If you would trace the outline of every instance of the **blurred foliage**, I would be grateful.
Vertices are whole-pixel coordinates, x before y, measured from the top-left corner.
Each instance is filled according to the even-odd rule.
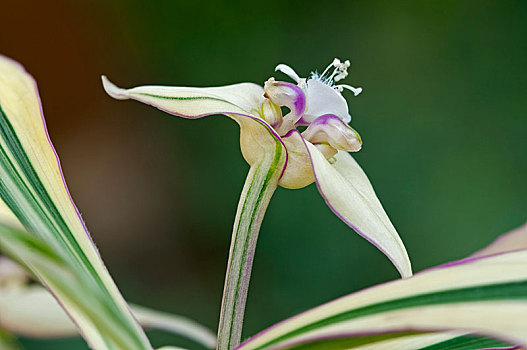
[[[49,129],[61,158],[71,190],[114,277],[129,300],[192,317],[216,328],[232,222],[247,169],[239,151],[237,126],[226,117],[211,117],[195,121],[181,120],[137,103],[112,101],[103,93],[97,76],[104,73],[121,86],[148,84],[211,86],[246,81],[262,83],[273,73],[276,63],[290,64],[301,76],[324,68],[335,57],[351,59],[352,69],[346,83],[365,88],[360,97],[347,96],[353,116],[352,126],[361,133],[365,145],[356,157],[369,176],[408,249],[415,271],[466,255],[492,241],[499,234],[524,223],[527,206],[526,121],[527,3],[523,1],[431,1],[241,2],[108,0],[20,4],[13,0],[0,3],[0,12],[10,14],[3,25],[17,30],[0,32],[3,53],[22,61],[39,82]],[[245,333],[246,337],[275,322],[335,297],[397,277],[396,271],[382,254],[354,233],[331,213],[313,185],[303,190],[278,190],[271,202],[259,239],[248,302]],[[23,340],[27,349],[85,349],[82,340],[46,341]],[[156,345],[174,341],[155,332]]]

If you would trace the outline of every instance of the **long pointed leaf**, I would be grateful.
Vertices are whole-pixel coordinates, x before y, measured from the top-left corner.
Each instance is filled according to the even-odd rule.
[[[68,337],[78,335],[78,329],[55,299],[45,288],[40,285],[32,283],[26,270],[12,261],[2,256],[0,260],[0,328],[14,335],[36,338],[47,338]],[[180,335],[193,340],[208,348],[214,348],[216,344],[216,333],[199,324],[185,317],[159,311],[136,305],[131,305],[132,312],[142,326],[147,329],[156,329]]]
[[[242,345],[239,349],[277,349],[288,348],[294,345],[312,343],[320,340],[345,336],[351,338],[364,335],[408,331],[464,330],[502,339],[511,344],[527,344],[527,268],[527,251],[520,251],[457,263],[453,263],[419,273],[411,278],[395,281],[358,292],[331,302],[294,317],[264,331]]]
[[[129,329],[122,327],[118,321],[119,315],[104,296],[96,293],[97,289],[93,280],[84,275],[75,273],[68,258],[55,251],[53,247],[32,234],[0,224],[0,250],[5,254],[39,276],[45,281],[46,285],[54,294],[61,304],[73,317],[76,322],[82,322],[82,333],[94,349],[133,349],[135,345],[130,338]]]
[[[511,231],[506,233],[499,236],[496,240],[486,247],[478,251],[471,255],[471,257],[478,257],[491,255],[509,251],[513,251],[518,250],[527,249],[527,223],[524,223],[523,225]]]
[[[344,347],[348,349],[361,350],[391,350],[395,349],[406,350],[441,350],[445,349],[452,350],[471,350],[487,348],[504,349],[519,349],[519,347],[509,345],[505,342],[472,334],[466,331],[449,331],[445,332],[436,332],[414,333],[403,332],[385,333],[362,336],[355,336],[343,334],[341,337],[329,337],[316,341],[296,345],[292,348],[299,349],[314,349],[318,348],[331,349],[341,349]],[[457,264],[470,261],[477,257],[501,253],[509,251],[513,251],[523,247],[521,244],[525,239],[526,232],[526,224],[512,231],[504,234],[503,234],[487,247],[479,251],[468,258],[457,262]]]
[[[54,254],[61,257],[68,267],[69,271],[89,285],[91,291],[104,304],[112,316],[109,320],[122,329],[120,342],[127,345],[123,347],[116,344],[106,344],[107,348],[145,349],[151,348],[145,335],[134,319],[125,302],[104,266],[80,216],[70,197],[63,178],[58,159],[48,136],[42,113],[36,85],[31,76],[17,63],[1,55],[0,58],[0,195],[9,208],[28,231],[44,240]],[[102,336],[95,336],[97,325],[91,324],[81,308],[66,309],[84,335],[91,344],[100,343]],[[37,266],[27,264],[50,290],[57,287],[58,283],[51,283],[52,276],[48,275],[44,276],[37,272]],[[69,297],[53,290],[54,294],[66,308],[71,304],[60,299]]]
[[[395,332],[397,333],[379,334],[349,337],[345,335],[341,337],[322,339],[317,341],[295,345],[287,348],[291,350],[339,350],[343,349],[350,350],[475,350],[492,348],[493,349],[506,349],[504,350],[519,349],[515,346],[511,346],[501,341],[475,335],[469,335],[462,332],[439,332],[427,333],[405,332]]]

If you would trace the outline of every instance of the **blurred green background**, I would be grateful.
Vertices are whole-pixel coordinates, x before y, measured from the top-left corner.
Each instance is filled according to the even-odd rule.
[[[406,245],[416,271],[465,256],[491,242],[498,235],[525,222],[527,210],[527,115],[527,1],[363,1],[241,2],[112,0],[78,1],[33,1],[1,0],[0,52],[21,61],[38,81],[47,122],[72,193],[112,274],[128,300],[191,317],[216,329],[232,225],[238,199],[248,167],[239,153],[239,129],[233,121],[221,116],[192,121],[176,118],[135,102],[118,102],[104,95],[99,76],[105,74],[122,87],[143,84],[209,86],[248,81],[264,83],[278,63],[288,63],[304,76],[315,69],[322,70],[336,57],[353,61],[348,84],[365,88],[360,97],[347,96],[353,116],[352,126],[360,132],[365,144],[356,157],[369,176],[383,204]],[[278,190],[271,202],[260,235],[246,313],[245,337],[289,316],[345,294],[399,276],[386,258],[332,214],[313,185],[301,190]],[[23,339],[26,349],[87,349],[81,339],[48,341]],[[154,345],[177,344],[200,349],[183,340],[157,332],[151,334]]]

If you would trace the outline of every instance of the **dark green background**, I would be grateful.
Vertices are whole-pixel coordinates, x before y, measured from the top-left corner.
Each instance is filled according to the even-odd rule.
[[[279,62],[293,66],[301,76],[322,69],[336,57],[353,61],[347,83],[365,88],[357,99],[347,95],[353,117],[352,126],[360,132],[365,144],[356,157],[369,176],[383,204],[406,245],[416,271],[467,255],[492,241],[499,234],[522,224],[526,220],[527,138],[527,3],[523,1],[301,1],[237,2],[113,0],[48,2],[8,0],[1,2],[0,52],[21,61],[38,80],[50,133],[61,158],[70,189],[112,274],[128,300],[196,318],[212,328],[216,328],[231,230],[238,198],[248,168],[241,156],[238,143],[239,130],[234,122],[221,116],[194,121],[178,119],[138,103],[113,101],[104,94],[98,77],[103,73],[122,86],[145,84],[209,86],[248,81],[264,83]],[[245,337],[284,318],[350,292],[398,277],[388,260],[332,214],[313,185],[303,190],[279,189],[272,200],[261,231],[247,307]],[[82,339],[63,342],[23,340],[27,349],[86,349]],[[151,332],[155,347],[167,344],[193,346],[171,336]]]

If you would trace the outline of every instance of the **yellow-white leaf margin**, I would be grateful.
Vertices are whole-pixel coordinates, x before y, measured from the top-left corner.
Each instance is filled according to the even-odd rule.
[[[2,330],[14,335],[35,338],[46,338],[69,337],[80,334],[78,329],[51,293],[40,285],[31,283],[31,275],[19,265],[6,257],[0,256],[0,334]],[[179,335],[195,341],[207,348],[216,348],[216,334],[199,323],[185,317],[155,310],[141,306],[131,304],[130,306],[134,315],[142,327],[146,329],[155,329]],[[6,208],[0,205],[0,223],[8,222],[12,226],[21,228],[16,219]]]
[[[99,295],[93,281],[80,274],[71,266],[71,261],[57,252],[45,242],[32,234],[0,224],[0,251],[32,272],[37,276],[41,276],[46,286],[53,294],[63,307],[71,314],[76,315],[73,322],[82,323],[81,333],[93,349],[148,349],[144,347],[138,347],[130,337],[130,330],[121,326],[115,319],[114,310],[108,306],[107,300]]]
[[[39,285],[17,285],[2,287],[0,282],[0,328],[14,335],[35,338],[46,338],[69,337],[78,335],[78,329],[61,307],[48,291]],[[147,329],[157,329],[186,337],[197,342],[210,349],[214,348],[216,344],[216,334],[203,326],[185,317],[158,311],[135,305],[130,305],[134,315],[142,326]]]
[[[120,329],[119,341],[106,339],[105,334],[100,332],[98,321],[86,316],[82,310],[70,303],[60,299],[64,291],[52,290],[58,286],[48,281],[55,276],[42,275],[43,270],[39,270],[31,264],[25,262],[43,283],[49,287],[65,308],[92,347],[100,349],[122,348],[143,350],[151,348],[146,336],[134,318],[107,271],[66,188],[58,159],[47,133],[35,81],[19,63],[0,55],[0,179],[0,196],[9,209],[32,235],[43,240],[71,273],[76,274],[75,278],[94,289],[90,291],[109,311],[111,322]],[[23,260],[25,253],[12,251],[12,254],[21,253],[18,258]]]
[[[478,251],[471,255],[471,257],[479,257],[497,254],[509,251],[522,250],[527,249],[527,223],[524,223],[523,225],[517,228],[498,237],[496,240],[486,247]]]
[[[480,258],[466,259],[421,272],[408,279],[395,281],[363,290],[323,305],[278,324],[262,332],[241,345],[238,349],[266,349],[301,348],[301,344],[312,344],[333,338],[349,338],[386,333],[461,330],[488,336],[502,340],[509,344],[527,345],[527,268],[527,251],[517,251]]]

